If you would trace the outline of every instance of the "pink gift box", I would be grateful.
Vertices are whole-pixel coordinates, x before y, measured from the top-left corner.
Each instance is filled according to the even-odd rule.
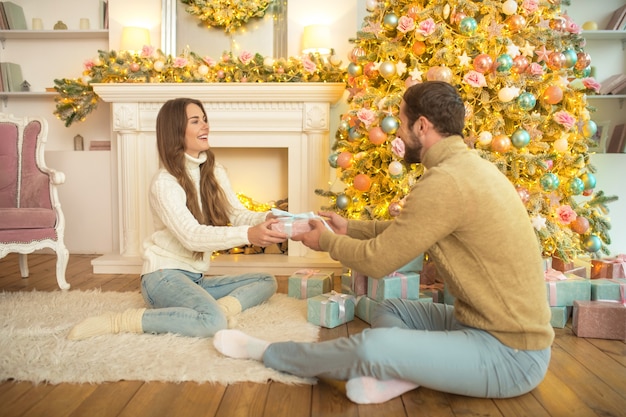
[[[626,255],[622,254],[612,258],[596,259],[591,260],[591,279],[604,278],[626,278]]]
[[[580,301],[576,300],[573,305],[572,331],[579,337],[597,338],[604,339],[622,340],[626,341],[626,306],[618,302],[596,301]]]
[[[293,236],[311,231],[311,227],[309,224],[309,219],[277,218],[278,222],[271,224],[270,229],[281,232],[286,234],[290,238]]]

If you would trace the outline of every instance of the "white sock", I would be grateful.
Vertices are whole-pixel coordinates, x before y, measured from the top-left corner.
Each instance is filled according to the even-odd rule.
[[[221,353],[226,356],[239,359],[252,359],[261,361],[264,353],[270,343],[266,341],[250,336],[238,330],[227,329],[218,331],[214,336],[213,343],[216,349]]]
[[[409,381],[397,380],[378,380],[372,377],[357,377],[349,380],[346,384],[346,395],[352,401],[359,404],[375,404],[388,401],[418,387],[418,385]]]

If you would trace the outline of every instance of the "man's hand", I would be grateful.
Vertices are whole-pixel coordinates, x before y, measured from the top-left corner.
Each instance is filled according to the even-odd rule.
[[[347,234],[347,227],[348,221],[344,218],[336,213],[330,212],[321,211],[317,213],[320,217],[324,218],[326,222],[336,234],[343,234],[343,235]]]
[[[322,250],[319,243],[320,237],[323,231],[328,230],[320,220],[312,219],[308,222],[312,229],[311,231],[294,236],[293,235],[291,239],[295,241],[300,241],[307,247],[313,250],[318,251]]]

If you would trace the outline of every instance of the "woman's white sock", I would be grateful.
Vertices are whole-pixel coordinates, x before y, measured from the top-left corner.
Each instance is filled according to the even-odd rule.
[[[264,353],[270,342],[250,336],[238,330],[228,329],[218,331],[214,336],[213,343],[216,349],[221,353],[226,356],[239,359],[252,359],[261,361]]]
[[[375,404],[388,401],[418,387],[418,385],[409,381],[397,380],[378,380],[372,377],[358,377],[349,380],[346,384],[346,395],[352,401],[359,404]]]

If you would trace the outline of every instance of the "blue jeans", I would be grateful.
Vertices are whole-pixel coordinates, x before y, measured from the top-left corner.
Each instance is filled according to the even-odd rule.
[[[348,380],[355,377],[368,376],[381,380],[397,379],[408,381],[435,390],[467,396],[490,398],[505,398],[521,395],[535,388],[543,379],[547,371],[551,353],[550,348],[537,351],[525,351],[507,347],[487,332],[460,324],[454,317],[454,308],[448,305],[396,299],[383,301],[373,314],[372,327],[352,336],[316,343],[281,342],[270,344],[263,357],[264,364],[273,369],[303,377],[323,377],[341,380]]]
[[[144,300],[151,308],[144,312],[142,322],[144,333],[173,333],[195,337],[211,337],[219,330],[227,328],[227,318],[216,300],[225,296],[235,297],[240,303],[243,310],[263,303],[276,292],[277,284],[274,276],[262,273],[251,273],[233,276],[224,276],[206,277],[202,274],[173,269],[165,269],[143,275],[141,279],[141,290]]]

